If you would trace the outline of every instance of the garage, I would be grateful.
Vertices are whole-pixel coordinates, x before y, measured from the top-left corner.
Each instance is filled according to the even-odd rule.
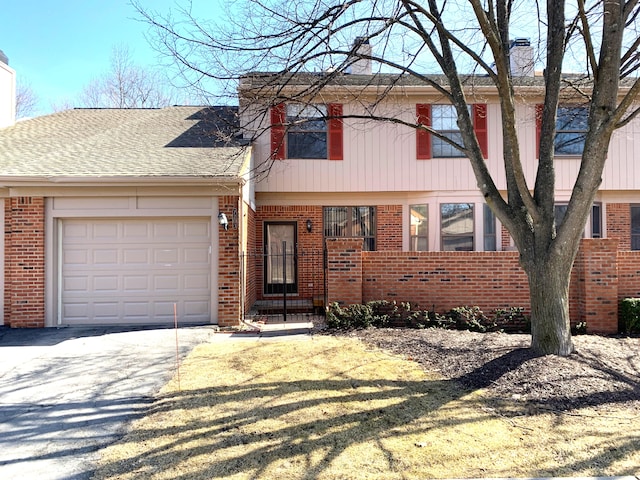
[[[59,225],[59,325],[174,324],[174,304],[180,324],[211,322],[211,217],[193,218],[164,218],[61,219]]]

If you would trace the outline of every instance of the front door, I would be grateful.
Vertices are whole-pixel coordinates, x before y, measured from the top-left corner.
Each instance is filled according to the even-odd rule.
[[[297,242],[296,235],[296,223],[280,222],[272,222],[270,223],[265,223],[265,237],[264,241],[265,249],[264,276],[264,294],[297,293],[297,269],[296,246]]]

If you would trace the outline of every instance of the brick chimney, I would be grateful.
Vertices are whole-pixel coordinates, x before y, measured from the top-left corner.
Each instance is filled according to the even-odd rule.
[[[0,129],[15,124],[16,116],[16,84],[15,79],[16,73],[8,64],[8,58],[0,49]]]

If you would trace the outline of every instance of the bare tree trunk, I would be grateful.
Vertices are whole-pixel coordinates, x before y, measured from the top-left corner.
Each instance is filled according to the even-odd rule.
[[[552,354],[567,356],[574,352],[570,329],[568,294],[571,269],[566,269],[557,258],[537,262],[527,270],[529,281],[531,308],[531,329],[532,337],[531,348],[536,352],[543,355]]]

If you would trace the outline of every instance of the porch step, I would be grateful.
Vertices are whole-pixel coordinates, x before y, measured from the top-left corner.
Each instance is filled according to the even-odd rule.
[[[282,314],[284,311],[284,302],[281,297],[280,299],[266,300],[259,300],[254,303],[252,310],[257,311],[258,314]],[[314,308],[314,301],[311,299],[287,299],[286,303],[287,307],[287,313],[302,313],[313,312]]]

